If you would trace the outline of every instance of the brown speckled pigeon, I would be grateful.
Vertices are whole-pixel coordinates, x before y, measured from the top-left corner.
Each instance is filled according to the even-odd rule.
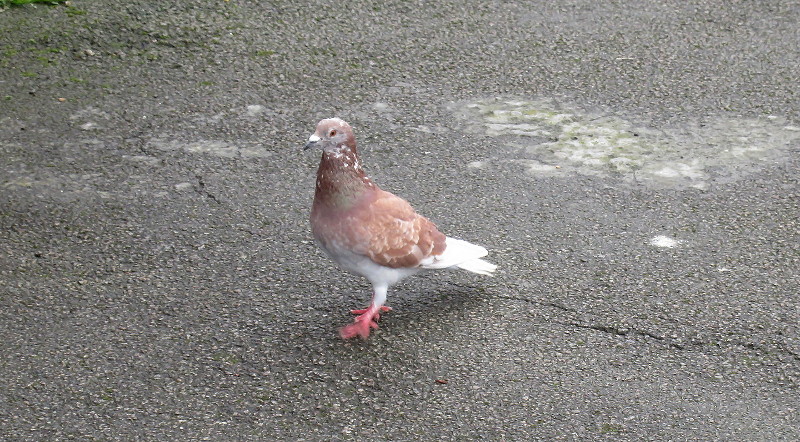
[[[497,266],[479,258],[489,254],[485,248],[462,240],[447,237],[428,219],[416,213],[407,201],[381,189],[366,175],[359,161],[354,134],[350,125],[341,119],[332,118],[319,121],[314,134],[310,136],[305,148],[318,147],[323,151],[317,174],[315,195],[310,219],[314,236],[325,253],[343,269],[367,278],[371,282],[374,291],[371,304],[368,308],[350,311],[356,316],[355,322],[340,329],[340,336],[345,339],[356,337],[367,338],[371,330],[378,328],[377,322],[381,313],[391,309],[384,305],[389,287],[403,279],[422,270],[456,267],[484,275],[491,275]]]

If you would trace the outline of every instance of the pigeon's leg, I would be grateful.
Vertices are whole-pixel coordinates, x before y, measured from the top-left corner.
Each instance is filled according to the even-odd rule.
[[[358,310],[351,312],[358,315],[353,323],[340,329],[340,336],[344,339],[349,339],[357,336],[366,339],[369,335],[371,329],[378,329],[377,321],[380,317],[380,312],[384,312],[392,310],[388,307],[383,306],[387,296],[388,286],[384,285],[374,285],[374,292],[371,305],[367,308],[363,310]]]
[[[369,310],[366,308],[364,309],[351,310],[350,313],[356,315],[360,315],[365,313]],[[390,307],[385,305],[380,307],[380,311],[385,313],[390,311],[393,309]]]

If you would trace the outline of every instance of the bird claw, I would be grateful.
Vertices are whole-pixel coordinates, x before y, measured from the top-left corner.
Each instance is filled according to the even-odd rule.
[[[363,339],[367,339],[372,329],[378,329],[379,327],[377,322],[380,318],[378,311],[388,312],[392,308],[385,306],[372,310],[369,308],[361,310],[352,310],[351,313],[359,315],[355,319],[353,323],[346,326],[340,329],[340,336],[344,339],[349,339],[357,336]]]
[[[359,337],[363,339],[367,339],[370,333],[371,329],[377,329],[378,325],[376,322],[370,319],[359,319],[360,317],[358,317],[355,322],[340,329],[340,336],[344,339],[349,339]]]

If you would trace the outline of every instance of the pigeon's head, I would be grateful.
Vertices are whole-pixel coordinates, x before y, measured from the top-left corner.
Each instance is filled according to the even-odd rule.
[[[308,142],[304,145],[304,150],[314,147],[318,147],[328,152],[340,152],[344,147],[348,148],[355,153],[356,148],[354,135],[351,126],[346,122],[338,118],[322,119],[316,126],[316,131],[310,136]]]

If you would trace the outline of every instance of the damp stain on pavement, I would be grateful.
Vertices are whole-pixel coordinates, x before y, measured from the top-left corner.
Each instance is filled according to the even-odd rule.
[[[495,98],[454,104],[450,107],[460,119],[467,121],[467,129],[497,139],[506,147],[500,151],[514,153],[502,159],[490,157],[472,162],[467,166],[474,168],[499,167],[509,162],[522,168],[528,174],[536,176],[547,175],[567,176],[571,173],[620,177],[623,181],[658,187],[707,189],[711,184],[723,184],[739,180],[764,166],[781,162],[791,147],[800,145],[800,127],[779,116],[751,117],[712,116],[700,119],[683,127],[655,128],[628,118],[606,113],[592,112],[546,98],[519,100]]]

